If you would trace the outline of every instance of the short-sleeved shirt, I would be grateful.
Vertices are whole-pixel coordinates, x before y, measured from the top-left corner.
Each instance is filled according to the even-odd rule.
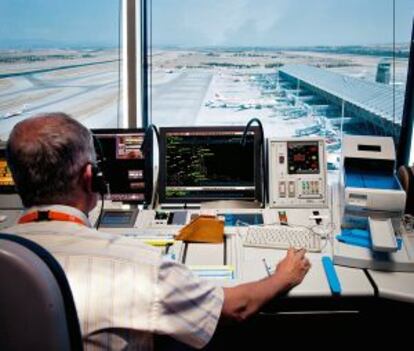
[[[36,242],[53,254],[61,264],[67,276],[74,298],[81,326],[85,350],[152,350],[154,342],[153,338],[154,334],[168,335],[179,341],[199,349],[207,344],[214,333],[220,316],[224,298],[223,289],[197,277],[191,271],[181,264],[163,259],[159,249],[146,245],[135,239],[105,233],[92,229],[86,216],[80,211],[74,208],[65,206],[50,206],[30,209],[25,213],[37,210],[52,210],[67,213],[82,219],[85,224],[63,221],[42,221],[16,225],[3,232],[16,234]]]

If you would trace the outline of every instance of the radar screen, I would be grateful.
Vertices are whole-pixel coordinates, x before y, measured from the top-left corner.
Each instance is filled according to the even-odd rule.
[[[200,202],[221,199],[234,199],[253,200],[259,197],[257,190],[260,177],[260,168],[255,167],[259,159],[259,150],[256,133],[252,131],[247,134],[245,146],[241,142],[244,129],[225,130],[208,128],[202,129],[172,129],[162,130],[162,139],[164,143],[161,152],[161,200],[172,201]]]
[[[288,168],[288,174],[320,174],[319,150],[319,146],[317,141],[311,141],[313,142],[305,141],[306,142],[300,141],[296,142],[287,142]]]

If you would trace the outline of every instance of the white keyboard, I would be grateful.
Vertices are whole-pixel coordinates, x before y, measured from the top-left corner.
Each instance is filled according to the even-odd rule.
[[[292,247],[298,249],[303,248],[310,252],[321,252],[321,240],[320,236],[313,233],[308,229],[304,227],[293,227],[278,225],[276,226],[253,226],[249,227],[243,242],[243,246],[259,247],[268,248],[287,249]]]

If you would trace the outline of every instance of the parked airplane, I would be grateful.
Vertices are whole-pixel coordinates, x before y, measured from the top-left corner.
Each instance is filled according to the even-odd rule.
[[[233,108],[242,110],[247,109],[251,109],[272,108],[280,105],[279,102],[272,98],[263,98],[245,99],[237,97],[222,97],[219,93],[215,93],[214,99],[208,100],[204,105],[211,108]]]
[[[9,112],[7,112],[2,116],[0,116],[0,120],[4,120],[19,116],[20,115],[27,109],[28,104],[24,104],[22,108],[22,109]]]
[[[308,136],[318,134],[322,129],[320,125],[318,124],[316,124],[305,128],[297,129],[295,131],[295,136],[299,136],[297,137],[304,136]]]

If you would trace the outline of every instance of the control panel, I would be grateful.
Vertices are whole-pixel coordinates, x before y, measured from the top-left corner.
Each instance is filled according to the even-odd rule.
[[[290,139],[269,139],[269,169],[270,207],[284,207],[288,208],[297,207],[323,207],[327,206],[327,188],[325,142],[323,138],[294,138]]]

